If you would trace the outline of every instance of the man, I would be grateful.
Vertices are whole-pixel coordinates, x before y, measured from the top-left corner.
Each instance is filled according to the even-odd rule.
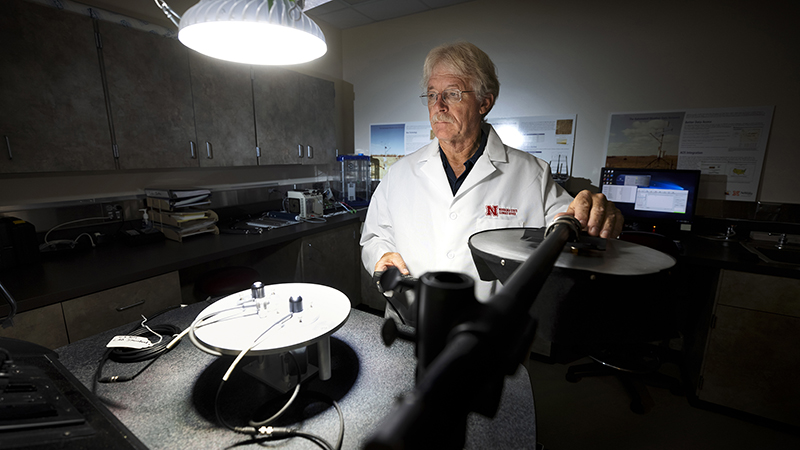
[[[476,297],[482,301],[491,295],[492,283],[480,282],[468,245],[469,236],[477,232],[490,229],[517,227],[544,227],[559,214],[575,215],[589,235],[614,238],[621,232],[623,219],[617,208],[602,195],[583,190],[574,199],[553,181],[547,164],[527,153],[505,146],[491,126],[483,121],[494,105],[500,90],[493,61],[481,50],[468,42],[439,46],[429,53],[423,68],[423,103],[427,105],[432,128],[437,140],[401,159],[391,167],[373,195],[362,233],[362,260],[368,271],[383,271],[390,267],[397,267],[401,273],[418,277],[430,271],[448,271],[469,274],[476,282]]]

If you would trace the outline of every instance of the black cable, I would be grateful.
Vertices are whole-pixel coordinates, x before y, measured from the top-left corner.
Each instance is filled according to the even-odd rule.
[[[7,317],[5,318],[0,326],[3,328],[7,328],[13,325],[13,319],[17,312],[17,304],[15,300],[7,289],[0,282],[0,293],[2,293],[9,305],[10,311]]]
[[[229,430],[239,433],[252,435],[252,440],[234,444],[234,447],[275,440],[285,439],[293,437],[299,437],[310,440],[325,450],[340,450],[343,442],[344,428],[344,419],[342,410],[335,400],[329,399],[338,413],[340,424],[336,447],[334,447],[322,437],[294,429],[282,427],[274,427],[268,426],[285,412],[297,396],[293,395],[279,411],[267,420],[259,422],[250,420],[248,427],[233,427],[225,421],[220,412],[219,405],[219,398],[225,381],[223,380],[219,386],[215,398],[215,411],[218,421]],[[287,352],[291,358],[297,371],[297,382],[295,389],[299,389],[302,378],[300,367],[295,357],[291,352]]]
[[[161,336],[159,342],[155,343],[151,346],[140,349],[120,348],[113,348],[106,352],[97,373],[97,382],[104,383],[124,382],[132,380],[142,373],[162,355],[168,351],[167,346],[171,340],[166,338],[179,333],[181,331],[178,327],[168,324],[162,325],[153,325],[149,330],[144,327],[138,327],[127,335],[146,337],[149,339],[156,336],[156,333]],[[123,363],[133,363],[151,360],[150,362],[132,376],[121,376],[101,377],[102,373],[102,368],[109,359],[116,362]]]
[[[170,350],[165,347],[172,340],[165,337],[174,335],[180,333],[180,329],[173,325],[165,324],[150,326],[150,329],[156,332],[162,336],[161,340],[152,346],[142,349],[134,349],[112,348],[106,350],[102,356],[94,375],[93,380],[92,391],[95,392],[97,383],[106,383],[127,382],[137,377],[142,373],[162,355]],[[109,359],[122,363],[140,362],[152,359],[149,363],[132,376],[118,376],[102,377],[102,372],[105,365]],[[150,337],[155,335],[145,327],[138,324],[127,333],[128,335]],[[181,307],[181,304],[164,309],[146,320],[151,320],[173,309]]]
[[[166,346],[171,340],[166,338],[171,337],[181,332],[181,329],[176,326],[168,324],[150,326],[149,329],[141,327],[128,334],[130,335],[151,338],[161,334],[161,340],[151,346],[140,349],[122,348],[113,348],[109,358],[116,362],[125,363],[142,362],[153,358],[160,355],[166,350]]]
[[[222,388],[225,382],[224,378],[220,384],[216,393],[214,406],[217,419],[220,423],[230,430],[238,433],[249,434],[254,434],[258,433],[258,428],[267,426],[279,417],[289,407],[296,397],[296,392],[279,411],[279,412],[265,421],[259,422],[250,421],[248,427],[234,427],[228,424],[224,419],[221,414],[219,406],[219,399]],[[299,389],[302,375],[299,365],[291,352],[287,352],[291,357],[297,371],[297,383],[295,387],[295,390]]]

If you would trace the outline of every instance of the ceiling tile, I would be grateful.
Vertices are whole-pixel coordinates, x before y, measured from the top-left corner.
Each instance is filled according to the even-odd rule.
[[[366,25],[374,22],[374,20],[351,8],[348,8],[320,15],[316,15],[311,10],[308,15],[312,17],[326,22],[340,29],[344,29]]]
[[[432,9],[463,3],[469,2],[474,0],[419,0],[423,3]]]
[[[418,0],[405,0],[401,1],[393,0],[377,0],[361,5],[355,6],[354,9],[377,21],[390,19],[420,12],[430,9]]]
[[[303,11],[310,16],[317,15],[327,14],[328,13],[350,7],[341,0],[332,0],[324,4]]]

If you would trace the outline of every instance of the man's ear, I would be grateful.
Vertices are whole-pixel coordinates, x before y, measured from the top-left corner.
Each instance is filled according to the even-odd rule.
[[[487,94],[481,102],[480,109],[480,113],[483,117],[488,114],[492,108],[494,104],[494,94]]]

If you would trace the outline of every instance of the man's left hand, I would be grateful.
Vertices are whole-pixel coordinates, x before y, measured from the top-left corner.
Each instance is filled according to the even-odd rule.
[[[599,236],[603,238],[614,238],[618,237],[622,230],[624,219],[621,213],[613,202],[608,201],[604,194],[600,193],[594,194],[587,190],[583,190],[577,194],[564,214],[573,216],[580,221],[583,230],[587,231],[592,236]]]

